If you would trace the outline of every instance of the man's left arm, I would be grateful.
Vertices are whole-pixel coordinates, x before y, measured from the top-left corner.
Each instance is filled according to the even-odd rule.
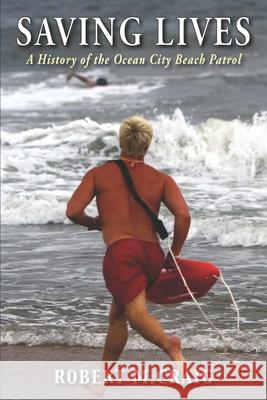
[[[78,187],[76,189],[68,202],[66,212],[67,217],[73,222],[80,225],[84,226],[92,230],[101,230],[101,225],[99,216],[95,217],[91,217],[85,214],[84,210],[96,195],[95,180],[95,167],[86,173]]]

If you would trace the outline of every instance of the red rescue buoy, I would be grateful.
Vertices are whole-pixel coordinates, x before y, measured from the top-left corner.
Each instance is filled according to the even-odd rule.
[[[146,294],[148,300],[154,303],[161,304],[169,304],[192,300],[191,296],[184,284],[181,276],[177,268],[175,269],[167,270],[163,269],[159,277],[152,287],[148,288]],[[206,294],[215,283],[220,274],[219,268],[213,264],[209,262],[177,258],[176,259],[177,263],[184,278],[195,298],[198,298]]]

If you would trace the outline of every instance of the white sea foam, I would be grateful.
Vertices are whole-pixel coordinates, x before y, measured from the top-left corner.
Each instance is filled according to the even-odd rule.
[[[243,246],[241,247],[263,246],[267,246],[267,231],[266,224],[257,222],[254,223],[247,218],[237,219],[221,217],[210,217],[201,219],[193,218],[192,225],[189,232],[189,239],[197,238],[208,242],[213,245],[218,245],[226,247]],[[66,217],[65,213],[66,209],[66,199],[59,199],[55,193],[46,194],[41,192],[28,197],[21,195],[14,196],[12,195],[6,196],[3,200],[2,223],[6,225],[40,224],[55,223],[62,223],[66,224],[70,222]],[[88,208],[89,215],[97,215],[96,205],[94,204]],[[168,225],[172,226],[172,222]]]
[[[255,114],[252,123],[245,123],[238,120],[226,121],[215,119],[210,119],[196,126],[191,125],[185,118],[180,109],[177,109],[172,116],[160,115],[153,123],[155,130],[155,138],[149,153],[155,161],[193,176],[208,175],[214,177],[228,176],[233,179],[241,177],[248,178],[267,172],[267,142],[266,138],[267,128],[267,113]],[[18,145],[25,147],[45,147],[60,146],[63,157],[67,155],[74,144],[83,148],[89,144],[93,150],[94,140],[102,141],[102,146],[96,146],[94,155],[117,144],[115,136],[118,130],[119,124],[99,124],[89,118],[74,121],[62,126],[54,126],[44,129],[37,128],[17,133],[2,132],[2,138],[3,144]]]
[[[152,121],[155,132],[155,138],[148,156],[148,161],[160,168],[169,167],[173,175],[182,188],[188,188],[187,199],[194,213],[194,218],[190,235],[194,237],[204,237],[213,242],[225,246],[240,245],[244,246],[267,245],[266,230],[264,226],[266,197],[265,191],[267,164],[267,119],[264,113],[255,115],[251,123],[244,123],[239,120],[227,121],[210,119],[196,126],[190,125],[178,108],[172,116],[161,115]],[[100,124],[89,118],[70,122],[64,125],[56,125],[44,129],[38,128],[15,133],[3,131],[2,136],[3,149],[2,176],[4,184],[2,188],[2,224],[42,224],[50,222],[66,223],[65,210],[66,202],[88,168],[96,163],[117,156],[119,150],[117,139],[119,123],[108,123]],[[242,214],[242,210],[257,213],[256,219],[235,216],[224,217],[225,213]],[[199,218],[198,213],[209,215],[209,219]],[[260,181],[255,185],[255,178]]]
[[[60,201],[54,196],[50,195],[49,197],[40,193],[28,197],[21,195],[14,196],[14,195],[5,196],[2,213],[2,223],[6,225],[40,224],[55,223],[69,223],[65,215],[66,207],[66,201]]]
[[[227,176],[231,178],[244,178],[253,177],[261,173],[266,173],[267,167],[267,112],[255,114],[251,123],[246,123],[237,119],[229,121],[210,118],[201,124],[194,126],[187,121],[180,109],[176,109],[172,117],[161,115],[155,121],[156,138],[151,148],[151,152],[168,166],[174,167],[191,175],[197,176],[205,174],[210,174],[214,177],[218,177]]]
[[[3,89],[1,92],[2,104],[2,109],[5,111],[15,110],[16,112],[26,110],[39,110],[40,108],[51,109],[65,104],[81,102],[90,100],[90,102],[98,102],[106,98],[117,96],[123,96],[148,93],[156,89],[160,88],[162,84],[158,83],[148,84],[144,82],[140,81],[136,83],[121,84],[113,83],[111,77],[111,84],[105,87],[97,86],[92,89],[88,89],[82,84],[77,81],[66,84],[66,77],[61,74],[53,78],[49,78],[37,83],[32,83],[25,85],[18,85],[16,90]]]
[[[226,247],[239,246],[245,247],[258,246],[267,246],[267,228],[265,222],[254,222],[247,218],[240,219],[223,216],[225,217],[214,217],[199,219],[193,219],[189,235],[192,238],[196,237],[205,239],[215,245],[218,245]]]
[[[82,345],[96,348],[103,347],[106,335],[105,333],[100,333],[94,334],[86,332],[81,329],[64,329],[60,328],[56,329],[51,328],[49,329],[40,329],[34,332],[34,330],[29,331],[25,330],[16,331],[8,330],[3,330],[1,334],[1,345],[7,344],[11,345],[20,344],[24,344],[32,346],[39,345]],[[192,349],[202,351],[212,350],[219,351],[223,351],[225,346],[222,340],[211,334],[201,334],[185,336],[181,334],[183,349]],[[260,336],[251,332],[252,333],[245,333],[231,342],[229,349],[233,351],[263,353],[267,352],[267,342],[266,338]],[[154,350],[157,348],[154,345],[146,341],[139,336],[130,337],[125,349],[132,350]],[[227,337],[231,339],[232,335],[228,333]]]

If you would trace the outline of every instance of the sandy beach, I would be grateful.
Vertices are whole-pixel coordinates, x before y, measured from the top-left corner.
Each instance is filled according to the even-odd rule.
[[[29,360],[44,361],[82,361],[89,360],[87,361],[101,360],[102,348],[92,348],[85,346],[35,346],[13,345],[1,345],[1,360],[8,361],[14,360],[19,361]],[[187,360],[255,360],[267,360],[267,353],[262,353],[260,354],[254,353],[224,352],[226,353],[207,351],[185,350],[184,355]],[[125,350],[121,356],[121,360],[137,360],[144,361],[157,360],[161,361],[168,360],[168,358],[163,352],[155,351],[141,351]]]

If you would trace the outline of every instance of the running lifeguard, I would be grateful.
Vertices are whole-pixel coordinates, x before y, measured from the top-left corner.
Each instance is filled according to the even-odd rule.
[[[105,343],[102,361],[113,361],[118,360],[126,344],[128,337],[128,324],[147,340],[153,343],[166,352],[173,361],[184,360],[181,349],[181,342],[178,336],[171,336],[167,335],[157,319],[150,315],[147,309],[146,298],[146,289],[152,285],[159,276],[163,267],[173,268],[174,266],[169,255],[165,257],[152,223],[147,213],[132,197],[125,183],[120,170],[115,163],[110,162],[90,169],[86,174],[68,202],[67,209],[67,215],[73,222],[86,227],[90,230],[102,230],[103,239],[107,246],[106,253],[103,262],[103,272],[106,285],[113,297],[109,318],[109,328]],[[173,179],[166,174],[157,170],[143,161],[152,139],[153,129],[149,122],[137,115],[124,120],[120,128],[119,141],[121,152],[120,157],[128,168],[138,194],[157,215],[162,201],[174,216],[174,236],[172,246],[173,253],[178,256],[186,239],[190,224],[190,215],[188,207],[179,188]],[[85,214],[85,209],[95,196],[99,215],[95,217],[91,217]]]

